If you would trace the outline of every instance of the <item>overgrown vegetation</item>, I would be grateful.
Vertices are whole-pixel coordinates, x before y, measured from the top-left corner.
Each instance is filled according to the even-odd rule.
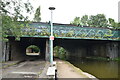
[[[115,58],[112,60],[119,61],[120,61],[120,57],[116,58]]]
[[[28,32],[24,32],[24,30],[22,29],[29,28],[28,24],[30,23],[29,16],[29,15],[33,13],[33,8],[30,2],[28,1],[30,0],[25,1],[21,0],[1,0],[0,3],[0,16],[2,19],[2,32],[3,40],[7,41],[7,38],[5,37],[11,36],[11,35],[15,37],[17,39],[15,40],[20,40],[20,37],[25,34]],[[31,32],[30,34],[32,35]]]
[[[86,57],[86,59],[96,60],[100,60],[109,61],[120,61],[120,57],[112,59],[103,57]]]
[[[31,49],[33,53],[34,52],[36,53],[40,52],[40,51],[39,47],[35,46],[36,45],[32,45],[28,47],[27,48],[27,49]]]
[[[34,15],[34,19],[33,20],[29,20],[30,15],[33,13],[33,7],[29,1],[30,0],[25,1],[21,0],[1,0],[0,3],[0,17],[2,24],[2,36],[4,41],[8,41],[7,37],[10,36],[14,36],[16,40],[20,40],[20,37],[26,35],[33,36],[38,33],[35,30],[35,28],[32,28],[28,25],[33,21],[38,22],[42,21],[41,20],[40,14],[41,16],[40,9],[40,5],[36,10],[36,11]]]
[[[62,47],[58,46],[57,45],[54,49],[54,56],[59,58],[63,60],[67,60],[67,54],[68,54],[66,50]]]

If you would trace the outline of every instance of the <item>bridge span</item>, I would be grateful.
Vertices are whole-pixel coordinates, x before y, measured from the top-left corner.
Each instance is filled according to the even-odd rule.
[[[67,24],[54,24],[53,28],[54,32],[55,39],[54,42],[54,47],[56,46],[60,46],[64,48],[68,51],[69,55],[68,54],[68,59],[71,59],[76,57],[81,58],[79,57],[96,56],[110,58],[112,59],[120,56],[120,30],[116,30],[103,28],[97,28],[82,26],[78,26]],[[10,42],[6,43],[6,52],[5,52],[3,57],[6,61],[9,60],[22,60],[27,59],[31,56],[27,56],[26,53],[26,48],[31,45],[35,45],[39,47],[40,49],[40,55],[36,56],[39,58],[42,58],[49,61],[50,54],[49,50],[50,46],[49,47],[50,41],[49,43],[50,29],[50,25],[49,23],[45,23],[39,22],[41,23],[30,23],[29,26],[31,27],[22,29],[23,33],[23,35],[21,36],[19,41],[16,41],[14,35],[8,37],[9,41]]]

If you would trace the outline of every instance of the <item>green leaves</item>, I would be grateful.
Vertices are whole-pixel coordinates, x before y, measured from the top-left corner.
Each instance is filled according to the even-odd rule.
[[[41,21],[41,17],[39,16],[41,16],[40,9],[40,5],[36,10],[35,14],[34,15],[34,21],[36,22],[40,22]]]
[[[57,46],[55,47],[54,48],[54,53],[55,57],[58,57],[63,60],[67,60],[67,52],[68,54],[67,49],[66,51],[63,47]]]
[[[115,22],[115,20],[111,18],[109,18],[109,26],[114,28],[115,29],[120,29],[120,23]]]
[[[34,45],[30,45],[30,46],[26,48],[28,49],[32,49],[32,51],[36,53],[40,52],[40,51],[39,47]]]
[[[1,8],[0,13],[2,17],[2,31],[3,29],[2,34],[3,38],[5,38],[9,36],[13,36],[16,37],[16,40],[20,40],[20,37],[23,36],[24,33],[22,29],[26,28],[27,27],[29,26],[27,24],[29,23],[28,16],[24,16],[23,12],[27,11],[25,12],[29,14],[31,13],[33,8],[29,2],[28,0],[26,3],[21,0],[10,0],[8,1],[0,1],[0,5],[1,3],[0,8]],[[23,21],[25,22],[20,22]]]
[[[73,21],[72,20],[71,24],[78,25],[79,27],[79,25],[93,27],[103,27],[116,29],[120,29],[120,23],[115,22],[114,19],[110,18],[108,20],[104,14],[98,14],[96,15],[90,15],[92,16],[85,15],[81,17],[83,18],[77,17],[75,17]]]
[[[81,19],[81,24],[85,26],[88,26],[88,15],[84,15]]]
[[[104,14],[98,14],[96,15],[92,15],[90,16],[88,21],[87,21],[89,26],[94,27],[107,27],[108,26],[108,22]]]
[[[74,21],[73,21],[69,24],[80,25],[81,21],[80,23],[80,17],[76,17],[75,16]]]

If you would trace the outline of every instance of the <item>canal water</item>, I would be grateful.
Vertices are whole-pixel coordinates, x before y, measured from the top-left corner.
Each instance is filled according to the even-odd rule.
[[[76,60],[78,61],[74,60],[70,61],[72,64],[81,69],[85,72],[87,72],[95,76],[101,80],[103,79],[101,78],[118,78],[118,76],[120,76],[118,73],[119,72],[119,68],[118,68],[120,65],[118,65],[118,61],[112,61],[98,60],[84,59],[79,59],[81,60]]]

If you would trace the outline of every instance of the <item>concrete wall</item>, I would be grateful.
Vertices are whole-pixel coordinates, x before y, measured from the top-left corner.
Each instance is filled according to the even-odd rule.
[[[112,58],[110,59],[117,58],[120,54],[120,45],[119,45],[120,43],[111,41],[103,41],[99,40],[101,41],[97,40],[96,41],[94,40],[75,40],[65,39],[59,40],[61,39],[57,39],[54,41],[55,45],[56,46],[60,46],[66,49],[68,52],[69,53],[68,58],[72,60],[72,59],[76,59],[81,58],[93,56],[91,57],[99,57]]]
[[[25,47],[22,46],[19,41],[10,41],[11,51],[10,55],[11,53],[11,60],[22,60],[26,59]]]
[[[89,55],[99,57],[97,56],[101,57],[110,58],[111,59],[119,57],[118,56],[119,51],[118,53],[119,49],[118,48],[118,42],[113,42],[109,41],[107,42],[103,43],[105,42],[101,43],[94,44],[90,47],[88,47],[88,53],[87,54]]]
[[[111,43],[107,43],[106,46],[107,46],[106,51],[107,54],[110,59],[117,58],[119,54],[118,51],[119,53],[119,48],[118,50],[119,47],[118,42],[109,42]]]
[[[68,52],[67,58],[72,60],[73,59],[78,59],[80,58],[92,56],[97,57],[104,57],[113,59],[114,58],[118,58],[116,57],[120,56],[120,42],[105,41],[93,40],[79,40],[73,39],[75,40],[65,39],[55,39],[54,42],[54,47],[56,46],[60,46],[66,49]],[[21,40],[16,42],[14,38],[9,38],[9,44],[7,44],[9,49],[8,50],[6,54],[7,55],[9,55],[6,57],[10,57],[10,60],[22,60],[30,58],[28,57],[30,56],[26,56],[26,48],[31,45],[35,45],[39,47],[41,52],[41,55],[39,57],[40,59],[44,59],[48,61],[49,61],[50,54],[49,49],[50,48],[49,43],[49,39],[45,38],[32,38],[28,37],[30,38],[21,38]]]
[[[120,42],[118,42],[118,57],[120,57]]]
[[[1,50],[2,48],[1,52],[3,52],[1,54],[3,55],[1,56],[2,58],[1,57],[2,61],[8,61],[9,59],[9,54],[10,56],[9,52],[10,48],[9,46],[9,42],[5,42],[3,41],[1,45],[2,46]]]
[[[11,49],[10,48],[11,51],[10,52],[11,56],[10,54],[11,58],[11,60],[25,60],[30,58],[34,58],[36,57],[28,56],[26,54],[26,48],[31,45],[35,45],[39,47],[40,49],[40,55],[35,58],[44,59],[45,59],[46,45],[46,39],[36,38],[21,38],[21,40],[19,41],[15,41],[15,39],[13,38],[8,39],[11,41],[9,41],[10,45],[9,45]]]
[[[82,40],[73,40],[65,39],[59,40],[60,39],[56,40],[55,40],[54,44],[55,42],[55,46],[60,46],[67,50],[68,54],[67,57],[69,61],[70,58],[70,60],[79,58],[84,57],[86,57],[87,51],[86,45],[83,43],[86,41]]]

